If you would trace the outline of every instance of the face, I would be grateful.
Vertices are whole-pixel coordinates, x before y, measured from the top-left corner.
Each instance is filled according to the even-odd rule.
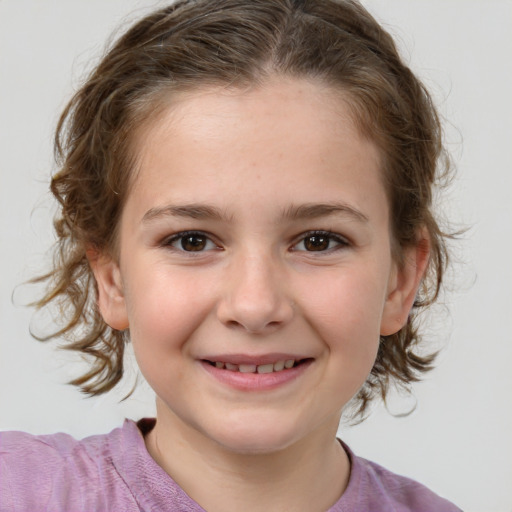
[[[207,89],[183,95],[143,132],[137,140],[139,166],[121,218],[118,263],[102,259],[94,266],[100,292],[100,307],[106,321],[115,328],[129,328],[139,367],[157,395],[158,425],[170,425],[237,452],[272,452],[326,430],[335,431],[343,407],[364,383],[374,363],[381,334],[392,334],[404,324],[419,278],[416,272],[397,268],[391,256],[388,200],[381,180],[379,153],[373,144],[359,135],[342,99],[320,83],[277,78],[263,86],[247,90]]]

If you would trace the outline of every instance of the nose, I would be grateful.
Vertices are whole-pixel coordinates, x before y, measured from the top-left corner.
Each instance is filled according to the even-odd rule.
[[[264,254],[260,255],[251,254],[234,259],[226,270],[227,276],[225,283],[222,297],[218,305],[217,314],[220,321],[230,328],[240,328],[250,333],[257,334],[270,333],[284,326],[294,317],[294,305],[286,290],[286,281],[285,274],[273,260],[270,256]]]

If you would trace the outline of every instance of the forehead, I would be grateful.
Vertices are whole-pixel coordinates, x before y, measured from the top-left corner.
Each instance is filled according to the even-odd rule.
[[[138,169],[147,166],[155,152],[155,147],[164,137],[168,145],[178,141],[201,145],[201,150],[206,150],[223,139],[236,139],[236,145],[230,146],[226,156],[240,152],[248,147],[258,144],[262,147],[274,148],[277,142],[284,156],[286,149],[299,143],[306,149],[310,148],[327,156],[334,151],[338,142],[350,139],[375,161],[376,165],[381,166],[381,153],[373,142],[359,128],[359,123],[349,94],[327,85],[319,79],[310,79],[276,76],[266,80],[263,84],[237,87],[223,85],[213,86],[200,86],[189,90],[160,94],[157,108],[152,108],[153,115],[149,115],[133,136],[132,153],[138,162]],[[279,134],[279,141],[275,138]]]
[[[205,87],[169,96],[159,114],[149,121],[137,134],[134,147],[138,164],[132,190],[166,194],[171,200],[173,195],[183,195],[185,187],[197,189],[186,192],[192,196],[202,194],[217,203],[223,199],[218,195],[233,187],[252,195],[259,180],[299,199],[299,183],[306,183],[329,196],[329,185],[338,182],[342,173],[345,185],[368,190],[369,180],[380,181],[380,154],[375,145],[360,134],[354,121],[348,98],[320,82],[280,77],[251,88]]]

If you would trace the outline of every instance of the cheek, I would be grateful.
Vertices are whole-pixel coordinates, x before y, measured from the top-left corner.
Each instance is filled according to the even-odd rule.
[[[302,291],[299,296],[307,298],[301,303],[305,318],[328,346],[330,353],[341,355],[345,361],[349,361],[355,365],[372,366],[376,356],[380,337],[380,326],[384,302],[384,285],[380,286],[378,276],[373,276],[367,272],[351,269],[351,272],[334,272],[320,282],[305,282]]]
[[[174,274],[165,272],[153,275],[148,271],[143,279],[130,282],[127,287],[127,307],[130,325],[130,335],[136,360],[142,374],[148,383],[158,396],[164,396],[169,400],[181,400],[180,393],[184,386],[191,391],[195,383],[189,379],[183,362],[190,350],[190,340],[211,310],[211,299],[208,295],[208,288],[183,273]]]
[[[212,300],[210,289],[199,276],[192,276],[185,272],[175,273],[165,272],[157,273],[146,273],[144,279],[136,280],[128,284],[126,297],[128,314],[130,325],[130,333],[136,354],[141,358],[151,357],[157,360],[162,357],[180,352],[184,349],[186,342],[210,312]]]

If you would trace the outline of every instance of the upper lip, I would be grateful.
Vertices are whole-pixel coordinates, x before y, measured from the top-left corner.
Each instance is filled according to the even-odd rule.
[[[269,354],[258,355],[236,354],[222,354],[210,355],[199,358],[204,361],[230,363],[237,365],[246,364],[258,366],[282,361],[293,360],[298,361],[306,359],[311,359],[313,358],[302,355],[286,353],[267,353]]]

